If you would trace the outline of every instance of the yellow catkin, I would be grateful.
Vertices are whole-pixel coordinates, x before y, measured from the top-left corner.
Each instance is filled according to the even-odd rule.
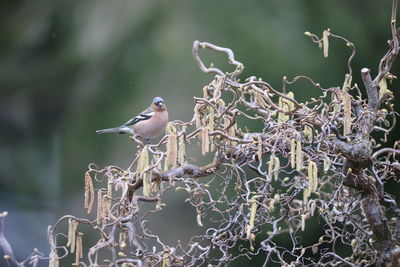
[[[236,137],[236,130],[237,126],[236,123],[233,123],[227,130],[227,135],[231,137]],[[224,126],[225,128],[229,126],[231,124],[231,120],[227,117],[224,117]],[[229,141],[228,143],[233,146],[237,145],[236,144],[236,142],[234,141]]]
[[[290,158],[291,168],[293,168],[294,169],[296,165],[296,140],[293,138],[292,140],[291,138],[290,154]]]
[[[307,138],[308,142],[312,142],[313,136],[313,131],[312,127],[311,127],[308,125],[304,125],[303,135]]]
[[[151,196],[151,187],[152,189],[151,180],[151,173],[149,172],[145,172],[143,176],[143,195],[146,196]]]
[[[346,74],[345,77],[345,79],[342,87],[342,91],[347,93],[351,87],[352,80],[352,76],[350,74]]]
[[[261,136],[258,136],[257,140],[258,146],[257,155],[258,159],[261,163],[262,160],[263,150],[263,145]]]
[[[196,104],[194,110],[195,112],[195,116],[196,128],[200,128],[202,126],[201,124],[201,120],[202,116],[200,110],[201,105],[200,104]]]
[[[379,98],[382,98],[388,91],[387,81],[385,77],[384,78],[383,77],[379,83]]]
[[[203,227],[202,221],[201,218],[201,212],[198,208],[196,212],[196,217],[197,225],[201,227]]]
[[[303,196],[303,202],[306,203],[307,203],[308,199],[312,192],[316,192],[318,187],[318,168],[315,162],[311,161],[310,161],[308,165],[308,177],[307,175],[308,181],[308,187],[304,189]]]
[[[137,179],[140,179],[141,175],[142,177],[142,172],[148,167],[149,163],[148,147],[146,146],[144,146],[140,153],[137,165],[136,174]]]
[[[309,192],[309,187],[306,187],[303,191],[303,201],[304,205],[308,202]]]
[[[102,206],[103,202],[102,191],[100,190],[98,190],[97,195],[97,224],[100,224],[102,219],[103,219],[102,214],[103,214],[103,210]]]
[[[73,220],[72,221],[71,223],[73,224],[72,229],[72,236],[71,236],[72,238],[70,246],[70,252],[73,253],[75,252],[76,242],[76,232],[78,224],[77,221]]]
[[[214,131],[214,123],[215,117],[214,119],[215,113],[213,107],[209,106],[208,123],[209,130],[210,132]],[[215,149],[214,136],[209,136],[211,147],[210,146],[210,151],[216,150]]]
[[[107,194],[105,194],[103,195],[102,204],[102,211],[103,225],[106,221],[108,216],[109,216],[108,201]]]
[[[285,101],[287,104],[289,108],[289,111],[294,111],[295,107],[294,103],[291,101],[285,99]],[[294,93],[290,91],[287,94],[288,97],[294,99]]]
[[[143,195],[146,196],[151,196],[151,186],[152,188],[150,181],[151,177],[151,173],[147,172],[143,175]]]
[[[178,148],[178,164],[182,166],[184,164],[186,155],[185,146],[185,137],[184,133],[186,132],[186,126],[183,126],[182,129],[183,134],[179,137]]]
[[[323,162],[323,168],[325,175],[329,170],[331,165],[331,161],[329,157],[325,157],[325,158]]]
[[[57,251],[55,248],[51,250],[49,262],[49,267],[59,267],[59,262],[57,252]]]
[[[90,214],[92,210],[94,205],[95,197],[93,182],[91,177],[89,173],[87,171],[85,174],[85,196],[84,194],[85,200],[85,208],[87,209],[87,213]]]
[[[328,57],[329,45],[329,38],[328,38],[330,34],[330,30],[328,29],[329,30],[324,30],[323,33],[322,43],[323,45],[323,54],[326,59]]]
[[[270,108],[270,105],[266,102],[262,93],[256,92],[256,101],[258,105],[262,108],[266,110]]]
[[[119,241],[118,243],[121,250],[123,250],[126,246],[126,233],[124,232],[120,232],[119,237]]]
[[[305,231],[305,225],[306,215],[305,214],[301,214],[301,230],[304,231]]]
[[[313,183],[314,187],[312,189],[313,192],[316,192],[318,187],[318,168],[315,162],[311,162],[313,163],[313,179],[314,179]]]
[[[280,97],[279,100],[279,107],[283,109],[284,111],[289,112],[293,111],[294,109],[294,103],[286,98]],[[279,112],[278,115],[278,122],[280,122],[280,123],[288,121],[290,119],[290,115],[284,112]],[[288,92],[287,95],[290,98],[294,98],[294,93],[292,92]]]
[[[273,172],[274,176],[274,180],[276,181],[278,180],[278,176],[280,168],[280,159],[278,157],[274,157],[274,168]]]
[[[287,121],[289,118],[289,116],[285,114],[287,113],[281,112],[279,112],[278,115],[278,123],[282,123]],[[288,111],[288,105],[287,107],[285,100],[284,102],[284,98],[280,97],[279,98],[279,107],[283,109],[284,111]]]
[[[168,139],[167,144],[167,148],[165,164],[165,170],[167,170],[169,165],[170,166],[175,169],[177,162],[177,156],[178,152],[177,143],[177,130],[175,126],[171,123],[168,123],[167,128]]]
[[[224,76],[217,76],[215,80],[213,80],[212,84],[214,88],[213,93],[212,99],[218,99],[220,97],[221,93],[221,89],[223,89],[224,82],[225,78]]]
[[[73,237],[72,238],[72,234],[74,234],[72,228],[73,226],[72,221],[74,220],[69,219],[68,222],[68,238],[66,246],[69,247],[71,246],[71,242]]]
[[[71,247],[70,248],[71,253],[74,253],[75,248],[76,236],[76,231],[79,223],[76,220],[70,219],[69,222],[68,236],[67,247]]]
[[[76,236],[76,246],[75,259],[75,263],[72,265],[79,266],[80,260],[83,256],[83,250],[82,237],[82,233],[77,233]]]
[[[348,93],[344,92],[342,93],[343,109],[343,135],[345,136],[351,133],[351,97]]]
[[[271,154],[270,159],[267,163],[268,165],[268,175],[269,179],[272,179],[272,177],[274,169],[275,162],[275,158],[274,154]]]
[[[332,102],[334,102],[334,106],[333,110],[334,112],[334,116],[336,116],[336,114],[340,112],[340,103],[339,99],[340,97],[338,96],[338,92],[333,92],[332,97]]]
[[[140,153],[137,165],[136,174],[136,176],[138,180],[142,179],[143,183],[143,195],[148,196],[150,195],[150,189],[151,187],[150,182],[151,174],[148,170],[146,171],[149,165],[149,155],[148,148],[149,147],[145,146]]]
[[[202,155],[204,155],[209,152],[209,147],[210,143],[209,136],[209,130],[208,126],[205,126],[202,131]]]
[[[170,259],[170,250],[167,248],[165,248],[163,252],[163,254],[162,267],[169,267],[171,266]]]
[[[301,140],[297,140],[296,145],[296,170],[299,171],[302,169],[302,145]]]
[[[106,204],[107,202],[107,214],[111,213],[112,201],[112,182],[110,177],[108,184],[107,185]]]
[[[86,171],[85,176],[85,186],[84,201],[84,205],[85,209],[88,209],[90,200],[90,195],[89,186],[90,188],[89,183],[90,183],[89,181],[91,180],[90,176]]]
[[[246,228],[246,233],[247,239],[252,239],[251,231],[252,231],[254,227],[254,223],[257,209],[257,203],[256,198],[257,200],[258,196],[254,196],[250,199],[249,203],[250,205],[250,215],[249,222]]]
[[[313,188],[315,187],[314,184],[315,180],[313,174],[313,165],[311,160],[308,165],[308,191],[309,193],[313,192]]]

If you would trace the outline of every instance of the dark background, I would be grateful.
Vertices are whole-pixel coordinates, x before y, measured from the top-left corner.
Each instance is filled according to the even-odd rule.
[[[111,1],[107,0],[93,1],[4,1],[0,2],[0,210],[8,210],[6,234],[16,250],[18,259],[25,258],[35,246],[48,254],[46,228],[64,214],[83,215],[83,177],[89,163],[93,162],[100,166],[117,165],[126,168],[132,161],[136,148],[126,136],[94,134],[96,129],[117,126],[144,109],[154,96],[163,96],[169,108],[171,120],[191,120],[193,107],[193,96],[202,96],[202,87],[211,81],[212,76],[201,73],[190,54],[193,40],[206,41],[233,49],[237,59],[245,65],[244,78],[254,75],[267,81],[277,89],[281,88],[282,76],[308,75],[324,87],[341,86],[347,69],[347,59],[351,51],[343,42],[331,39],[329,57],[323,58],[322,51],[304,35],[305,30],[320,35],[324,29],[330,28],[333,33],[344,36],[355,44],[358,53],[353,61],[354,81],[364,90],[358,73],[362,67],[369,67],[375,76],[379,60],[387,49],[386,42],[390,37],[390,21],[391,1],[361,0],[339,0],[331,1],[311,0],[249,1],[176,1]],[[173,203],[159,228],[168,241],[186,240],[195,229],[195,212],[183,202],[185,195],[170,196]],[[300,101],[321,94],[307,83],[301,83],[291,88]],[[228,67],[223,56],[211,52],[205,57],[219,66]],[[392,74],[399,76],[399,65],[396,61]],[[396,82],[390,87],[397,96]],[[398,139],[395,133],[390,142]]]

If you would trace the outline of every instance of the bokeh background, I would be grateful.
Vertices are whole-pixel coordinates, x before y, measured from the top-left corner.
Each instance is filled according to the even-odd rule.
[[[100,166],[113,165],[128,167],[137,149],[126,136],[94,134],[96,129],[118,126],[145,108],[154,96],[162,96],[166,101],[172,120],[188,120],[192,117],[193,97],[202,95],[202,87],[210,82],[213,77],[200,72],[191,54],[193,40],[206,41],[233,49],[237,59],[245,65],[244,78],[253,75],[263,78],[276,88],[281,88],[283,76],[309,75],[323,87],[341,86],[347,69],[347,60],[351,50],[338,40],[331,41],[328,59],[323,58],[322,51],[304,35],[305,30],[320,35],[324,29],[330,28],[333,33],[344,36],[355,44],[358,53],[353,61],[354,81],[363,87],[358,74],[361,67],[369,67],[375,75],[379,60],[387,49],[386,41],[390,36],[390,19],[391,1],[361,0],[346,0],[324,1],[319,0],[241,1],[191,1],[179,0],[163,1],[131,0],[65,1],[43,0],[37,1],[0,1],[0,210],[8,210],[6,234],[14,247],[19,259],[26,257],[34,247],[49,253],[46,237],[46,228],[64,214],[83,215],[83,177],[89,163],[93,162]],[[177,193],[161,224],[156,225],[168,241],[186,240],[191,233],[200,231],[195,224],[194,211],[183,202],[185,196]],[[291,89],[301,100],[317,96],[321,93],[305,83],[300,83]],[[224,56],[210,52],[204,54],[208,61],[229,70]],[[400,76],[398,61],[392,70],[395,75]],[[391,85],[396,97],[398,83]],[[395,133],[390,142],[400,137]],[[1,256],[0,266],[5,265]]]

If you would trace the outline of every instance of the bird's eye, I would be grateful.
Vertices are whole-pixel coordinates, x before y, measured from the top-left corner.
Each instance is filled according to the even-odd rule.
[[[158,102],[157,103],[158,106],[163,106],[164,104],[164,102],[160,101]]]

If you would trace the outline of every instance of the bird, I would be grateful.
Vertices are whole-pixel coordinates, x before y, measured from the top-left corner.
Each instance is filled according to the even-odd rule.
[[[167,108],[164,101],[162,97],[155,97],[149,107],[138,115],[129,120],[125,123],[118,127],[98,130],[95,132],[99,134],[108,133],[117,133],[122,134],[126,133],[132,135],[138,134],[147,141],[148,143],[150,139],[156,138],[160,136],[165,133],[165,129],[167,125],[168,121],[168,113]]]

